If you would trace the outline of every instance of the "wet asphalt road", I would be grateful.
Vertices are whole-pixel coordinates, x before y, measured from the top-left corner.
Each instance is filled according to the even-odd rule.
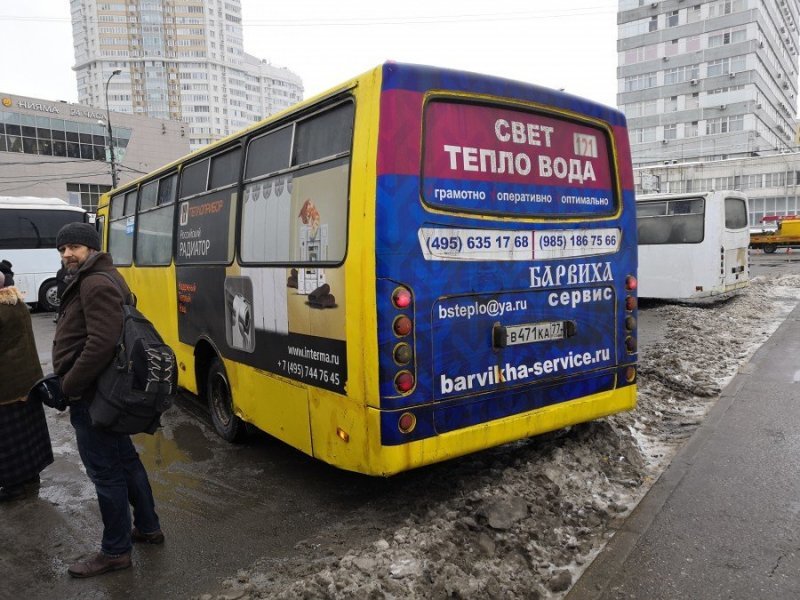
[[[363,505],[396,495],[391,491],[418,474],[388,480],[369,478],[331,468],[263,434],[254,433],[244,445],[230,445],[214,434],[203,406],[188,394],[162,418],[164,426],[155,436],[141,435],[133,437],[148,471],[167,540],[164,546],[135,546],[133,554],[133,569],[88,580],[72,580],[65,572],[70,563],[98,549],[102,529],[94,491],[80,464],[68,415],[46,408],[56,462],[43,472],[39,498],[0,506],[0,599],[42,599],[183,598],[219,590],[221,581],[264,556],[281,557],[300,551],[294,545],[327,530],[323,535],[330,543],[349,546],[351,535],[357,537],[370,529],[370,524],[357,522],[341,531],[340,524],[357,516]],[[50,368],[49,348],[55,327],[50,314],[34,313],[32,317],[41,359],[47,372]]]
[[[167,540],[164,546],[135,546],[132,570],[87,580],[73,580],[65,573],[68,564],[97,550],[102,529],[94,491],[80,464],[67,414],[46,409],[56,461],[42,473],[42,485],[38,498],[0,506],[0,598],[59,599],[183,598],[222,591],[221,581],[263,557],[279,558],[303,554],[303,543],[327,544],[334,551],[374,540],[381,530],[401,524],[407,506],[419,506],[420,499],[436,502],[446,490],[447,463],[386,479],[369,478],[328,467],[267,436],[255,432],[244,445],[230,445],[216,436],[201,403],[188,395],[164,416],[164,428],[153,436],[141,435],[134,438],[150,477]],[[751,275],[800,271],[800,252],[767,254],[753,253]],[[49,371],[49,349],[55,327],[49,314],[32,314],[41,361]],[[639,314],[642,347],[659,338],[659,326],[644,308]]]

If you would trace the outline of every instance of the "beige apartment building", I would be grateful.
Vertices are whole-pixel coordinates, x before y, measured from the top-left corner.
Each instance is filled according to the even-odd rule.
[[[128,0],[124,1],[70,0],[76,73],[80,103],[103,108],[107,101],[112,111],[184,122],[192,149],[199,148],[303,100],[303,81],[295,73],[245,53],[240,0]]]

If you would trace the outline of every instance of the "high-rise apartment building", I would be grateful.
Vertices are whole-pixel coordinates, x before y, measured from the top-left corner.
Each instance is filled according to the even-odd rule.
[[[800,1],[790,0],[619,0],[618,26],[618,106],[627,115],[634,165],[641,166],[679,162],[714,160],[787,152],[796,148],[796,121],[798,85],[798,23],[800,19]]]
[[[110,110],[184,122],[192,148],[196,148],[240,129],[302,99],[303,88],[301,78],[287,69],[275,67],[244,52],[240,0],[127,0],[123,1],[71,0],[75,65],[80,103],[105,109],[107,99]]]

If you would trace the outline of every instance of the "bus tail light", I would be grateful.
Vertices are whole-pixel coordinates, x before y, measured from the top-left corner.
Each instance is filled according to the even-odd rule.
[[[391,325],[393,340],[386,340],[386,353],[382,361],[384,365],[384,377],[383,381],[386,386],[385,390],[393,396],[397,394],[406,395],[411,393],[416,385],[416,373],[414,363],[414,333],[415,327],[414,314],[414,305],[415,299],[410,286],[400,282],[386,281],[387,287],[383,289],[390,302]]]
[[[401,415],[398,421],[398,426],[399,430],[403,433],[409,433],[415,429],[416,423],[416,417],[411,413],[406,412]]]
[[[404,342],[397,345],[394,350],[393,355],[395,362],[399,365],[406,365],[411,361],[412,355],[411,347],[406,343]]]
[[[410,290],[402,286],[398,286],[394,291],[392,295],[392,301],[394,306],[399,309],[404,309],[409,307],[411,303],[411,294]]]
[[[628,311],[634,311],[638,306],[637,298],[635,294],[638,287],[638,279],[633,275],[628,275],[625,280],[625,288],[627,293],[625,300],[625,309]]]
[[[625,301],[625,311],[631,313],[638,308],[638,300],[636,295],[636,291],[638,287],[638,281],[635,275],[630,274],[625,277],[625,288],[626,292]],[[637,326],[637,322],[636,318],[633,314],[625,315],[624,324],[626,334],[625,343],[625,347],[628,354],[633,354],[637,352],[637,339],[635,336],[635,331]],[[626,371],[626,380],[629,375]]]
[[[404,337],[408,335],[412,330],[413,324],[410,318],[404,315],[399,315],[401,316],[396,317],[393,323],[393,330],[395,334],[399,337]]]
[[[625,371],[625,378],[627,383],[633,383],[636,378],[636,367],[632,366],[628,366]]]
[[[408,371],[401,371],[396,375],[394,380],[395,386],[398,391],[402,393],[407,393],[413,388],[415,383],[415,379],[413,375]]]

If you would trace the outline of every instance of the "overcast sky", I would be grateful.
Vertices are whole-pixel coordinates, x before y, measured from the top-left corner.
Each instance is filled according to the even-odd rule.
[[[262,0],[242,0],[245,52],[292,70],[303,79],[306,98],[388,60],[464,69],[521,80],[571,92],[613,106],[616,98],[616,0],[561,0],[554,3],[530,0],[403,0],[395,3],[378,0],[300,0],[269,2]],[[0,91],[50,100],[77,101],[69,0],[26,0],[0,3]]]

